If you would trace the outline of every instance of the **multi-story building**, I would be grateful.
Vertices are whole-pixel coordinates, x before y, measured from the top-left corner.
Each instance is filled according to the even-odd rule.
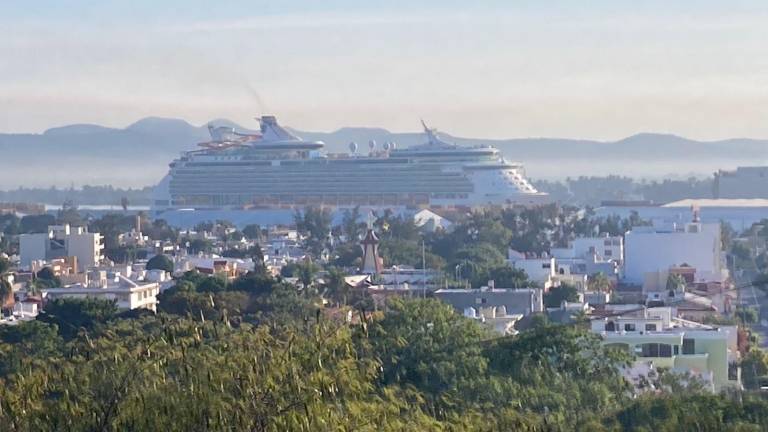
[[[726,279],[728,274],[725,264],[725,257],[721,243],[721,228],[719,223],[703,223],[695,222],[679,224],[675,223],[660,225],[635,227],[625,235],[624,281],[628,283],[638,285],[644,285],[647,279],[658,279],[657,273],[684,266],[695,270],[694,278],[696,282],[720,282]]]
[[[627,371],[627,376],[636,378],[637,372],[655,368],[666,368],[679,373],[688,373],[703,380],[714,391],[719,391],[729,387],[740,388],[741,384],[738,363],[739,358],[737,326],[710,326],[675,318],[676,312],[672,307],[639,308],[635,305],[622,305],[623,309],[606,314],[603,318],[592,319],[592,331],[601,335],[605,344],[622,349],[635,356],[634,365]]]
[[[102,236],[98,233],[89,233],[84,227],[66,225],[50,225],[45,233],[24,234],[20,235],[20,266],[29,268],[33,261],[50,260],[55,258],[76,257],[77,263],[77,270],[81,272],[100,263],[102,259],[102,251],[104,247],[102,243]]]

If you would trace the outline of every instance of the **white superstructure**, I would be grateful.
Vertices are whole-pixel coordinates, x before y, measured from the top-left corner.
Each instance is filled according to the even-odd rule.
[[[229,128],[210,128],[213,141],[201,144],[202,150],[187,152],[170,164],[170,172],[159,184],[154,195],[153,210],[157,213],[173,209],[200,209],[292,208],[313,205],[336,207],[364,206],[443,207],[530,204],[547,202],[547,195],[537,191],[525,177],[522,165],[504,160],[498,149],[488,146],[463,147],[439,139],[435,130],[424,126],[427,142],[399,150],[394,143],[384,143],[379,150],[374,142],[369,143],[369,154],[361,154],[356,143],[350,146],[351,154],[328,155],[323,152],[324,143],[303,140],[278,125],[274,116],[261,117],[261,134],[242,135]]]

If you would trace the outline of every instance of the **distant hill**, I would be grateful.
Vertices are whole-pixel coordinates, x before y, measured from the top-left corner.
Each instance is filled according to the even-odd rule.
[[[195,126],[181,119],[150,117],[138,121],[123,129],[84,124],[67,125],[50,129],[41,134],[0,134],[0,189],[13,189],[20,185],[40,187],[97,184],[139,187],[156,183],[167,171],[168,163],[184,151],[196,148],[196,144],[208,139],[207,125]],[[463,145],[493,145],[499,148],[508,159],[524,163],[529,176],[535,178],[563,178],[567,176],[619,174],[640,177],[656,178],[668,175],[683,177],[691,175],[707,176],[717,169],[749,164],[756,165],[768,162],[768,141],[739,138],[720,141],[703,142],[667,134],[642,133],[614,142],[551,138],[523,138],[496,140],[455,137],[443,133],[444,139]],[[380,146],[386,141],[393,141],[400,147],[421,143],[425,137],[420,133],[393,133],[381,128],[345,127],[332,132],[312,132],[290,129],[304,139],[325,141],[328,152],[348,152],[349,142],[357,142],[360,151],[366,151],[372,139]],[[225,119],[216,119],[209,123],[233,127],[244,132],[253,132]]]

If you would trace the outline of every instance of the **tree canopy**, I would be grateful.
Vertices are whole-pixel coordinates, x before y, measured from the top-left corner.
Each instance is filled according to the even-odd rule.
[[[174,270],[174,264],[170,257],[163,254],[158,254],[147,261],[146,268],[148,270],[152,270],[156,269],[163,270],[172,274]]]

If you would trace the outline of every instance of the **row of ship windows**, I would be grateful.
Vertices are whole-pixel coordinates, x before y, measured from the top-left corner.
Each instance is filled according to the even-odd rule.
[[[210,170],[188,169],[176,169],[173,176],[184,175],[194,175],[198,176],[219,175],[250,175],[254,174],[267,175],[281,175],[298,174],[303,176],[324,175],[338,173],[350,173],[362,177],[361,173],[359,169],[345,169],[346,167],[327,167],[327,169],[309,171],[301,169],[254,169],[240,170],[224,169]],[[387,168],[386,174],[401,173],[406,174],[410,173],[419,174],[429,173],[434,175],[443,173],[443,171],[434,165],[429,167],[410,168],[398,167]],[[452,174],[464,174],[459,171],[453,171]]]
[[[220,194],[212,195],[182,195],[174,196],[172,202],[175,205],[192,204],[213,204],[217,205],[236,204],[245,204],[270,200],[291,201],[312,199],[317,200],[330,201],[356,199],[365,200],[408,200],[429,198],[444,199],[466,199],[469,195],[466,193],[444,193],[440,194],[416,193],[411,194],[335,194],[313,195],[280,194],[250,195],[239,194],[235,195],[224,195]]]

